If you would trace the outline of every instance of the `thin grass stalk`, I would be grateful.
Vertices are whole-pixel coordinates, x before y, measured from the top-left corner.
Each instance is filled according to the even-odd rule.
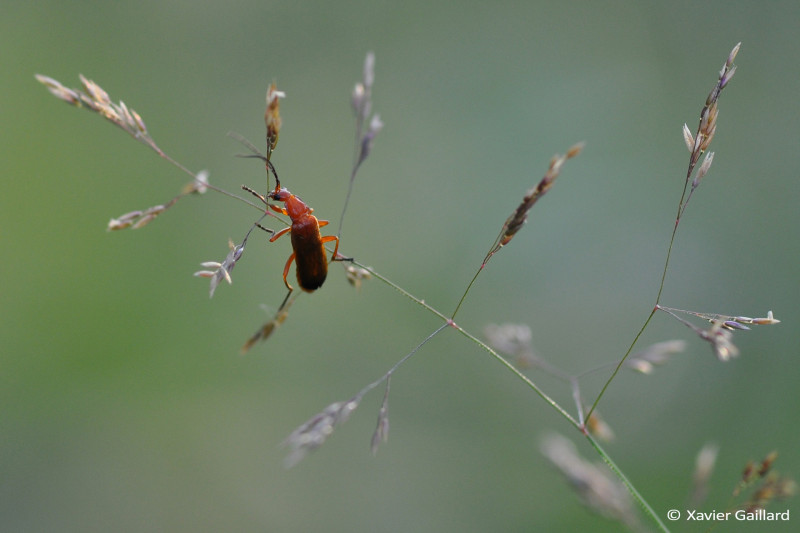
[[[643,511],[658,527],[662,532],[670,533],[667,527],[646,500],[639,492],[632,483],[601,446],[596,439],[586,432],[585,437],[600,456],[609,468],[620,480],[634,499],[639,505]]]

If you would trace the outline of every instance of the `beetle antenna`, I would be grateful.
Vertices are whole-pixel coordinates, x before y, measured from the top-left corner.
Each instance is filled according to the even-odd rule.
[[[237,157],[253,157],[261,159],[265,161],[267,160],[267,157],[262,154],[252,143],[237,132],[229,131],[227,135],[232,138],[238,141],[242,144],[249,149],[252,155],[247,155],[237,154]]]
[[[267,174],[268,178],[270,170],[276,179],[276,184],[275,191],[277,192],[280,188],[280,182],[274,166],[271,162],[268,157],[263,155],[252,143],[237,132],[229,131],[228,136],[238,141],[251,151],[251,154],[236,154],[236,157],[247,158],[254,158],[262,160],[267,165]]]
[[[276,181],[276,185],[275,190],[276,192],[281,188],[279,179],[276,171],[274,166],[271,162],[269,159],[265,160],[268,169],[267,173],[269,177],[269,171],[271,171],[274,176]]]
[[[251,188],[245,185],[242,185],[242,189],[250,193],[257,198],[262,201],[265,205],[269,206],[269,203],[267,199],[268,198],[263,195],[262,195]]]
[[[236,157],[245,158],[254,158],[259,159],[266,162],[268,160],[263,155],[257,154],[259,155],[251,154],[235,154]]]

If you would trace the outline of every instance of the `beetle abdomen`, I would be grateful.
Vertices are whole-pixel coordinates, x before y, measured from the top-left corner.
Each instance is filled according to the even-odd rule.
[[[295,254],[296,272],[297,280],[301,288],[307,292],[311,292],[319,288],[325,281],[327,274],[327,265],[326,252],[321,240],[318,222],[315,216],[311,215],[302,220],[293,222],[290,234],[293,250]]]

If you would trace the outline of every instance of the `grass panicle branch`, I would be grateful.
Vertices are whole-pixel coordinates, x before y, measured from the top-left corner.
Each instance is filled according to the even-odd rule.
[[[563,155],[556,154],[552,157],[547,171],[541,180],[525,194],[521,202],[510,216],[505,221],[497,237],[484,258],[480,266],[467,286],[450,318],[455,318],[477,278],[488,262],[500,249],[508,244],[527,221],[528,213],[538,200],[547,193],[560,174],[562,166],[567,160],[579,155],[585,145],[584,141],[574,145]]]
[[[107,92],[96,83],[80,75],[84,91],[68,88],[53,78],[36,73],[35,78],[41,83],[57,98],[73,106],[95,112],[130,135],[136,140],[150,148],[175,167],[192,178],[192,183],[184,187],[182,193],[165,204],[155,206],[143,211],[133,211],[119,217],[111,219],[107,229],[114,230],[130,227],[137,228],[148,223],[167,208],[175,204],[180,198],[196,193],[201,195],[209,189],[259,209],[261,208],[248,200],[209,183],[209,173],[204,170],[194,173],[164,152],[151,136],[141,116],[121,101],[117,104],[112,102]]]
[[[734,62],[742,43],[738,43],[730,52],[719,74],[717,81],[709,94],[701,111],[697,132],[693,135],[685,123],[683,127],[683,138],[690,152],[690,159],[682,193],[678,205],[676,220],[673,226],[654,306],[644,323],[636,334],[622,358],[601,389],[588,413],[589,416],[597,406],[652,319],[660,303],[678,227],[692,194],[708,171],[713,160],[713,152],[708,154],[697,173],[687,196],[691,177],[699,158],[706,152],[716,132],[718,109],[718,100],[723,89],[728,85],[736,70]],[[734,347],[728,343],[725,335],[710,334],[708,338],[716,348],[721,349],[716,355],[722,360],[726,360],[733,356]]]
[[[379,413],[378,424],[371,441],[371,449],[375,454],[380,443],[385,441],[388,436],[389,421],[388,414],[389,380],[397,369],[447,326],[445,323],[428,336],[412,350],[402,358],[387,372],[379,378],[361,389],[356,395],[344,402],[336,402],[330,405],[292,432],[285,442],[290,451],[285,461],[285,466],[290,467],[295,465],[312,451],[320,447],[333,432],[336,426],[345,421],[358,406],[364,396],[373,389],[385,382],[386,386],[384,397]]]
[[[129,108],[121,101],[117,103],[112,102],[107,92],[94,82],[81,75],[79,76],[84,91],[68,88],[56,80],[47,76],[36,74],[35,76],[38,81],[47,87],[52,94],[61,100],[76,107],[82,107],[99,114],[109,121],[122,129],[139,141],[147,145],[163,157],[163,152],[156,144],[150,136],[143,120],[139,114],[131,108]]]
[[[692,330],[703,340],[709,342],[717,359],[724,362],[729,360],[739,355],[739,350],[732,342],[733,330],[750,330],[749,325],[771,325],[780,323],[779,319],[775,319],[772,311],[768,311],[766,318],[752,318],[744,316],[731,316],[688,311],[657,305],[657,309],[665,312]],[[701,328],[682,318],[678,313],[686,314],[702,318],[711,323],[709,328]]]
[[[156,152],[162,157],[170,159],[151,137],[141,116],[123,102],[116,103],[111,100],[107,92],[98,84],[80,74],[83,91],[66,87],[58,81],[47,76],[36,74],[35,78],[46,87],[57,98],[73,106],[86,109],[98,114]],[[186,186],[182,192],[167,202],[142,210],[136,210],[111,219],[108,224],[108,230],[117,230],[129,228],[136,229],[143,227],[176,203],[183,197],[196,193],[201,194],[206,192],[209,187],[207,170],[194,174],[187,171],[193,178],[193,182]]]
[[[134,229],[139,229],[152,221],[158,216],[177,203],[181,198],[194,194],[204,194],[208,189],[208,180],[209,174],[207,170],[202,170],[195,175],[195,180],[185,185],[180,194],[174,197],[166,203],[158,205],[142,210],[132,211],[110,220],[107,227],[108,231],[115,231],[129,228]]]
[[[566,160],[578,155],[583,147],[583,142],[570,148],[564,156],[557,155],[552,158],[547,172],[538,185],[528,192],[520,205],[505,223],[500,235],[493,245],[492,249],[465,290],[453,314],[448,318],[428,305],[424,301],[414,297],[402,290],[408,296],[427,309],[445,319],[444,323],[435,330],[420,344],[398,361],[393,368],[379,380],[367,388],[371,389],[383,380],[387,380],[387,387],[379,419],[378,428],[373,436],[373,452],[377,447],[377,443],[384,441],[388,433],[388,381],[391,375],[426,343],[432,338],[442,332],[447,326],[451,326],[480,345],[520,377],[544,399],[553,406],[558,406],[557,410],[570,421],[577,425],[574,419],[539,387],[517,370],[515,366],[490,347],[457,325],[453,320],[477,277],[483,269],[489,257],[503,246],[508,243],[524,223],[528,212],[540,197],[546,193],[560,173],[561,168]],[[365,271],[376,274],[370,270],[364,269]],[[294,448],[291,455],[295,455]],[[380,279],[385,279],[380,276],[376,275]]]
[[[586,144],[582,142],[572,146],[564,155],[555,155],[551,160],[547,171],[542,179],[524,195],[523,200],[505,222],[495,242],[485,257],[481,266],[485,266],[491,257],[504,246],[508,244],[525,223],[530,210],[540,198],[546,194],[560,174],[563,164],[568,160],[578,155]]]
[[[353,161],[347,192],[340,217],[336,235],[341,238],[343,223],[352,193],[355,179],[359,169],[371,152],[375,138],[382,129],[384,125],[378,114],[372,115],[372,89],[375,77],[375,56],[373,52],[368,52],[364,62],[362,80],[356,83],[351,94],[351,104],[355,117],[355,145]],[[364,125],[369,120],[366,132],[364,130]]]

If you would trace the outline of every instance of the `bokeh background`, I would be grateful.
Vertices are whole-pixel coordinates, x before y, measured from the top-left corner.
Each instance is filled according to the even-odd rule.
[[[353,291],[337,266],[321,291],[300,297],[278,334],[243,358],[237,349],[283,299],[281,269],[290,251],[288,241],[252,240],[229,285],[209,300],[207,281],[191,277],[201,261],[224,258],[228,237],[239,241],[257,213],[218,194],[185,200],[143,230],[106,233],[108,218],[168,200],[187,178],[101,118],[60,103],[33,79],[39,72],[76,87],[80,72],[138,111],[161,147],[192,170],[209,169],[213,183],[235,192],[242,183],[263,188],[263,166],[232,156],[243,149],[225,135],[231,129],[262,145],[264,89],[273,80],[289,95],[282,103],[284,126],[274,160],[285,185],[336,224],[343,203],[354,143],[349,97],[368,50],[377,54],[374,106],[386,125],[359,176],[343,231],[342,249],[444,312],[450,313],[506,217],[544,173],[550,157],[579,141],[588,142],[512,243],[494,258],[472,291],[458,322],[480,336],[488,323],[525,323],[532,328],[536,353],[568,372],[580,372],[619,358],[652,308],[688,159],[680,132],[685,121],[694,131],[700,109],[730,49],[741,40],[737,75],[721,97],[714,166],[695,196],[679,231],[662,303],[691,310],[759,316],[772,309],[782,324],[735,334],[742,357],[722,365],[690,331],[665,315],[657,316],[640,345],[672,338],[687,339],[687,351],[649,377],[623,372],[604,398],[600,410],[617,435],[607,450],[659,513],[685,508],[695,454],[705,442],[716,442],[721,450],[706,509],[723,509],[746,461],[779,450],[778,471],[798,477],[798,206],[800,198],[798,2],[779,2],[369,2],[185,2],[10,2],[2,7],[0,47],[4,86],[0,115],[0,248],[0,531],[617,531],[618,525],[589,513],[539,452],[541,436],[553,430],[569,436],[588,460],[599,460],[575,430],[487,354],[453,332],[437,337],[396,373],[392,382],[389,441],[373,458],[368,448],[382,393],[373,391],[326,445],[292,470],[283,469],[285,436],[330,402],[347,399],[386,370],[440,324],[437,319],[377,280]],[[562,383],[532,371],[533,378],[572,411],[569,392]],[[800,517],[787,524],[725,524],[724,531],[791,531]],[[582,383],[588,398],[603,384],[600,376]],[[796,499],[771,507],[800,513]],[[674,530],[692,530],[697,525],[678,522]]]

